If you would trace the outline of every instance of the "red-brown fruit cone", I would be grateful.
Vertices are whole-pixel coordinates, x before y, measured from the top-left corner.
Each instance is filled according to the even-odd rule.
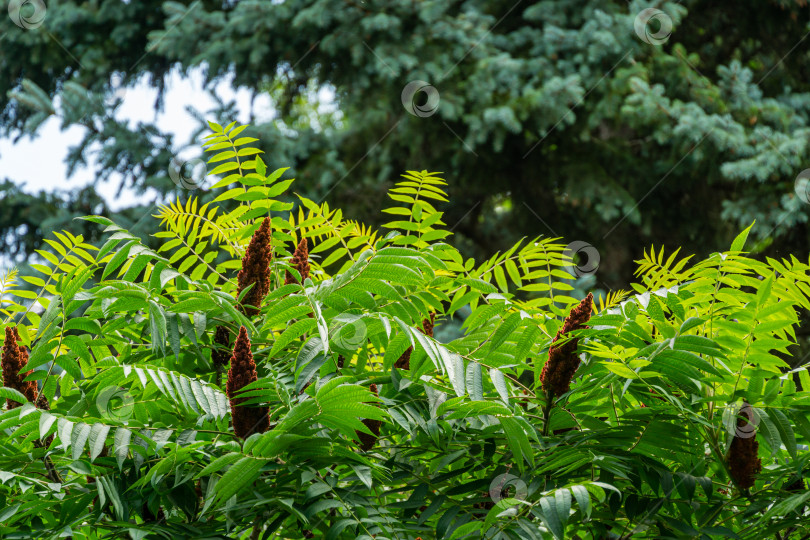
[[[219,347],[212,348],[212,361],[215,366],[224,366],[229,362],[231,354],[230,351],[230,333],[227,327],[221,325],[216,327],[214,340],[214,344]]]
[[[761,460],[758,456],[758,443],[755,435],[747,430],[740,430],[750,437],[740,437],[735,434],[728,453],[728,465],[731,477],[740,489],[746,489],[753,486],[757,475],[762,470]],[[736,424],[738,428],[744,427],[749,424],[750,418],[746,412],[751,410],[750,406],[744,406],[740,411]]]
[[[262,301],[269,291],[271,279],[270,265],[272,260],[272,240],[271,221],[269,217],[264,219],[261,225],[253,235],[242,260],[242,267],[237,277],[238,284],[237,297],[249,286],[254,285],[240,302],[239,308],[246,315],[250,317],[255,316],[259,311]]]
[[[788,483],[786,482],[782,489],[791,492],[801,492],[805,490],[805,486],[804,479],[798,476],[794,481]]]
[[[409,347],[394,364],[394,368],[409,370],[410,368],[410,358],[413,351],[413,347]],[[422,333],[430,338],[434,336],[433,330],[434,330],[435,313],[431,312],[429,318],[422,321]]]
[[[16,327],[7,326],[5,330],[5,339],[2,350],[0,361],[2,363],[3,381],[4,386],[18,391],[26,397],[27,401],[33,403],[37,398],[37,381],[23,381],[32,371],[21,373],[19,372],[28,361],[28,353],[24,346],[17,345],[20,338]],[[21,406],[21,403],[7,399],[8,410]]]
[[[584,328],[591,315],[592,309],[593,296],[590,292],[577,306],[573,308],[554,338],[549,351],[549,357],[542,370],[540,378],[543,390],[551,397],[562,395],[569,391],[571,382],[575,373],[579,366],[580,360],[576,352],[578,344],[578,339],[572,339],[560,346],[554,346],[554,343],[570,332]]]
[[[245,327],[240,327],[239,335],[236,340],[229,370],[226,389],[230,402],[234,431],[237,436],[244,439],[254,433],[261,433],[267,430],[269,426],[269,409],[265,407],[255,407],[242,405],[248,398],[238,398],[234,396],[243,388],[258,379],[256,367],[251,351],[251,345]]]
[[[410,359],[413,349],[412,347],[408,347],[403,353],[397,360],[394,365],[395,368],[409,370],[410,368]]]
[[[362,422],[374,435],[368,434],[358,430],[356,432],[361,442],[360,446],[363,451],[368,451],[375,446],[379,436],[382,423],[381,420],[369,419],[363,419]],[[370,391],[376,396],[379,396],[376,384],[371,383],[369,387]]]
[[[295,267],[300,275],[300,282],[289,271],[285,271],[285,285],[296,283],[303,283],[309,275],[310,267],[308,260],[308,244],[306,238],[302,238],[293,254],[290,264],[291,266]]]
[[[435,313],[431,312],[428,318],[423,320],[422,324],[423,328],[423,332],[426,336],[430,337],[434,337],[434,331]]]

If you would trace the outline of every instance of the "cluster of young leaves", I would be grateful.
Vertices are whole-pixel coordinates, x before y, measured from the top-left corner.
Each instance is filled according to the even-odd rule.
[[[637,295],[591,318],[592,328],[583,332],[587,361],[578,373],[579,385],[551,419],[551,430],[565,431],[566,443],[578,446],[572,461],[608,460],[599,477],[609,479],[623,494],[612,503],[612,515],[605,521],[624,537],[714,538],[799,537],[807,533],[805,504],[810,498],[805,483],[810,437],[810,380],[805,359],[792,359],[788,348],[794,344],[799,313],[810,308],[810,266],[795,259],[759,261],[745,256],[743,249],[750,227],[735,240],[730,249],[687,267],[687,261],[652,250],[638,264],[643,283],[634,285]],[[762,469],[752,489],[739,489],[729,478],[729,446],[737,432],[737,415],[746,402],[753,408]]]
[[[88,216],[110,235],[98,249],[71,235],[57,234],[36,275],[21,278],[41,288],[40,293],[18,293],[13,272],[0,283],[2,325],[15,324],[31,354],[26,367],[51,405],[47,411],[30,403],[0,413],[0,533],[3,537],[74,538],[473,538],[749,538],[806,533],[807,490],[785,489],[805,474],[810,436],[807,365],[787,362],[801,311],[810,308],[810,266],[795,259],[756,261],[744,255],[745,231],[728,250],[690,266],[653,250],[640,264],[641,283],[632,297],[620,291],[601,300],[588,328],[576,332],[582,363],[568,393],[550,398],[541,389],[541,372],[553,339],[576,299],[568,295],[573,278],[563,242],[544,238],[524,240],[478,265],[451,245],[437,204],[447,199],[439,173],[408,171],[389,195],[397,205],[384,211],[397,217],[379,233],[303,196],[298,207],[276,200],[292,183],[281,168],[271,174],[236,126],[213,125],[206,147],[215,154],[218,201],[202,206],[193,195],[159,210],[165,244],[155,252],[106,217]],[[239,395],[269,411],[270,429],[241,440],[232,433],[230,400],[211,354],[224,348],[215,341],[216,328],[247,329],[259,378]],[[271,287],[256,316],[246,316],[237,299],[236,275],[250,237],[265,217],[272,223]],[[737,406],[743,399],[757,410],[763,469],[752,489],[739,489],[730,479],[727,461]],[[303,238],[312,245],[308,277],[290,265],[291,252]],[[435,318],[438,327],[457,320],[461,333],[437,339],[424,322]],[[1,388],[0,397],[26,401],[15,389]]]

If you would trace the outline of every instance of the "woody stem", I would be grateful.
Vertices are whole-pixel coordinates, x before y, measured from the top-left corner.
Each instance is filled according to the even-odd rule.
[[[554,404],[554,396],[546,391],[546,403],[543,408],[543,431],[542,433],[544,437],[548,435],[550,424],[550,416],[551,410]]]

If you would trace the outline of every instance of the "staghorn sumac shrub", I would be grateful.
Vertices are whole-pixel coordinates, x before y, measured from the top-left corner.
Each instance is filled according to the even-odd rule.
[[[445,182],[435,173],[408,171],[392,191],[391,220],[379,232],[303,197],[290,197],[286,169],[269,171],[241,127],[213,125],[205,145],[212,155],[215,201],[204,203],[194,194],[158,209],[157,252],[105,217],[87,216],[108,235],[98,247],[68,233],[56,233],[29,276],[10,271],[0,284],[5,386],[0,391],[0,536],[7,538],[451,538],[790,538],[808,534],[806,478],[810,437],[810,378],[805,360],[790,357],[796,329],[810,306],[810,266],[796,259],[758,261],[745,254],[746,229],[727,251],[694,263],[652,250],[641,259],[635,291],[576,297],[564,244],[552,238],[527,239],[481,263],[461,256],[442,220]],[[36,288],[35,294],[17,286],[21,279]]]

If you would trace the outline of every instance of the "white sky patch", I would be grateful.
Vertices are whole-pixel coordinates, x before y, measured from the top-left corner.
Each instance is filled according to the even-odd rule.
[[[85,133],[85,128],[73,125],[62,131],[60,117],[51,117],[39,128],[35,137],[25,136],[15,144],[10,138],[0,139],[0,179],[8,178],[22,187],[23,191],[33,194],[40,191],[75,190],[92,183],[97,165],[91,148],[88,157],[88,166],[78,166],[72,176],[68,179],[66,159],[70,148],[80,143]],[[117,94],[122,101],[115,111],[115,118],[126,120],[132,128],[139,122],[155,123],[160,131],[174,134],[177,158],[188,159],[202,156],[201,141],[191,141],[190,137],[199,124],[186,109],[190,108],[204,114],[216,107],[216,102],[203,87],[202,68],[196,68],[187,76],[175,70],[168,76],[162,109],[155,112],[154,107],[158,92],[148,84],[146,74],[134,86],[121,89]],[[157,194],[152,188],[140,195],[128,187],[117,196],[121,175],[113,173],[108,181],[96,183],[96,190],[113,211],[139,204],[149,204]],[[215,86],[214,92],[224,102],[236,101],[237,117],[228,120],[244,124],[249,122],[251,110],[251,92],[246,88],[234,89],[229,78]],[[318,114],[332,115],[338,126],[342,125],[342,115],[339,110],[334,89],[328,84],[309,92],[307,102],[316,104],[317,115],[311,117],[312,127],[321,130]],[[258,93],[253,103],[253,113],[258,123],[272,122],[276,115],[276,109],[269,93]],[[0,254],[0,274],[9,268],[11,262]],[[278,129],[290,129],[279,123]]]
[[[39,128],[36,138],[24,137],[15,144],[9,139],[0,139],[0,176],[23,185],[24,192],[35,193],[42,189],[47,191],[76,189],[93,182],[96,161],[90,156],[88,167],[78,167],[71,178],[67,178],[66,158],[70,147],[77,145],[83,138],[85,128],[73,125],[62,132],[60,118],[52,117]],[[124,89],[121,104],[116,111],[116,118],[129,121],[131,126],[144,121],[155,122],[161,131],[173,133],[176,141],[198,147],[202,141],[189,141],[190,136],[198,124],[186,110],[189,106],[203,112],[215,108],[215,102],[203,88],[203,79],[199,68],[186,77],[174,70],[168,78],[163,109],[156,113],[153,108],[158,91],[148,85],[145,75],[134,87]],[[131,189],[124,189],[119,197],[115,197],[122,177],[114,173],[110,180],[97,185],[98,192],[114,210],[149,201],[154,194],[136,195]],[[216,86],[216,94],[225,101],[236,100],[239,117],[232,119],[247,124],[250,114],[250,92],[246,89],[234,90],[227,81]],[[259,94],[254,102],[255,115],[263,121],[273,117],[274,111],[271,100],[266,94]],[[182,157],[193,157],[193,148],[178,153]]]

